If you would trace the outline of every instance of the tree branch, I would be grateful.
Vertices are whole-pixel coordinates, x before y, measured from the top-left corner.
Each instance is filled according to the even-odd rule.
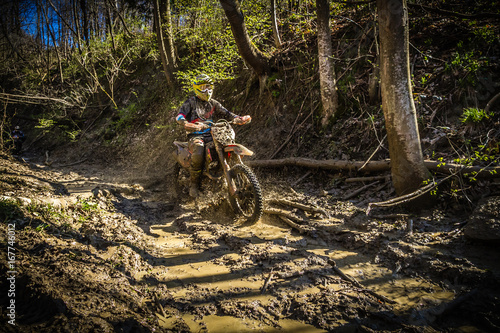
[[[0,93],[0,100],[8,103],[31,104],[42,104],[46,103],[53,102],[59,103],[69,107],[74,107],[75,105],[63,99],[47,97],[45,96],[39,96],[19,95],[3,93]]]

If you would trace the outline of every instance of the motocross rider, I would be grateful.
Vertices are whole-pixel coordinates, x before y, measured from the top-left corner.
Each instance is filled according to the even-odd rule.
[[[192,84],[196,95],[189,97],[180,108],[176,117],[176,122],[184,127],[188,136],[188,149],[191,154],[190,177],[190,184],[189,193],[191,197],[197,197],[199,193],[200,178],[204,161],[205,143],[212,141],[209,125],[202,122],[209,121],[213,121],[213,116],[219,116],[226,119],[235,119],[235,124],[242,125],[251,122],[251,117],[248,115],[241,117],[229,111],[216,100],[211,98],[214,86],[211,78],[205,74],[201,74],[196,77]]]
[[[15,154],[19,154],[21,152],[22,148],[22,143],[23,143],[25,139],[25,135],[24,134],[21,130],[19,126],[15,126],[14,130],[12,131],[11,136],[13,138],[14,144],[14,152]]]

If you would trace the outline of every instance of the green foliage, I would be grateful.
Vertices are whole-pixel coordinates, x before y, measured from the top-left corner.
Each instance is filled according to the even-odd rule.
[[[469,24],[473,30],[473,33],[478,41],[478,43],[484,43],[487,45],[491,45],[498,41],[499,39],[490,25],[481,26],[477,26],[477,22],[473,21],[468,23]]]
[[[470,141],[466,141],[468,155],[462,157],[454,159],[454,163],[461,164],[467,166],[483,166],[500,165],[500,146],[498,143],[491,145],[486,145],[480,144],[476,146],[472,145]],[[473,172],[465,174],[463,175],[471,182],[477,181],[477,172]],[[496,172],[491,170],[492,174],[496,174]]]
[[[235,71],[242,62],[231,29],[224,12],[217,0],[209,0],[204,2],[194,4],[190,2],[179,8],[179,17],[182,24],[179,32],[175,33],[175,42],[179,50],[179,67],[175,75],[185,93],[191,91],[191,82],[199,73],[204,73],[212,77],[216,82],[235,78]],[[241,3],[241,9],[244,14],[245,24],[252,43],[262,52],[269,53],[272,43],[268,42],[271,31],[268,6],[268,1],[246,1]]]
[[[138,111],[138,106],[136,103],[132,102],[133,103],[130,103],[126,106],[118,110],[119,119],[114,123],[115,128],[118,132],[118,130],[126,129],[133,124],[134,119]]]
[[[204,73],[213,78],[215,82],[234,78],[235,72],[235,64],[240,61],[240,57],[230,29],[227,27],[222,31],[216,31],[214,27],[207,27],[203,36],[197,35],[195,29],[190,36],[186,36],[185,40],[179,43],[186,43],[190,52],[180,56],[180,68],[175,74],[177,79],[181,84],[182,89],[187,92],[191,90],[191,82],[199,74]]]
[[[39,224],[35,229],[38,232],[42,233],[46,230],[45,229],[49,227],[49,225],[44,223]]]
[[[469,146],[470,155],[466,157],[454,159],[454,162],[460,164],[469,166],[485,164],[490,164],[492,163],[498,165],[500,161],[498,144],[496,147],[487,147],[483,145],[479,145],[476,147]]]
[[[491,26],[487,25],[482,26],[478,26],[476,21],[468,21],[472,34],[464,38],[457,43],[456,51],[452,53],[452,58],[450,62],[445,64],[445,69],[449,72],[457,76],[459,85],[464,88],[477,85],[479,79],[488,68],[490,61],[488,54],[494,51],[499,41],[499,37],[495,33]]]
[[[2,198],[1,200],[0,198],[0,221],[2,222],[6,222],[22,215],[22,213],[19,207],[18,203],[17,203],[13,200],[6,199]]]
[[[37,128],[42,129],[44,133],[45,133],[51,130],[55,125],[56,124],[54,120],[53,119],[43,118],[39,118],[38,121],[38,125],[35,126],[35,128]]]
[[[479,69],[480,65],[477,59],[476,51],[472,50],[467,51],[465,50],[461,50],[454,53],[454,57],[450,65],[455,66],[467,71],[474,73]],[[461,49],[463,44],[464,43],[460,42],[458,44],[459,49]]]
[[[485,119],[489,119],[490,116],[493,116],[493,112],[487,113],[482,109],[474,108],[470,107],[463,110],[463,113],[460,119],[462,123],[478,123],[484,120]]]
[[[76,141],[79,134],[80,134],[81,130],[77,129],[78,130],[70,130],[65,132],[71,142],[75,142]]]
[[[93,203],[89,201],[85,200],[81,200],[79,203],[82,210],[85,211],[91,211],[97,209],[97,203]]]

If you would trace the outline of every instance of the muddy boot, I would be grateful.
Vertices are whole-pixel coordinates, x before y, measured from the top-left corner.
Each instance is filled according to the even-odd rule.
[[[195,198],[199,196],[199,187],[201,171],[191,171],[190,176],[190,182],[189,195],[194,198]]]

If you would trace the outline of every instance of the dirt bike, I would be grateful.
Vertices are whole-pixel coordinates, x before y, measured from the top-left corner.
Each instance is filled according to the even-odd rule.
[[[229,122],[225,120],[221,120],[215,123],[211,122],[203,122],[211,128],[210,135],[213,140],[206,140],[205,147],[204,165],[202,171],[202,175],[214,181],[225,179],[224,186],[227,190],[228,200],[236,215],[243,217],[249,223],[256,223],[260,218],[263,211],[263,198],[259,182],[251,169],[243,163],[241,156],[250,156],[254,153],[242,145],[235,143],[235,133],[231,125],[234,121]],[[189,151],[187,142],[174,141],[175,149],[173,156],[176,161],[175,177],[177,178],[181,167],[188,171],[190,167],[191,154]]]

